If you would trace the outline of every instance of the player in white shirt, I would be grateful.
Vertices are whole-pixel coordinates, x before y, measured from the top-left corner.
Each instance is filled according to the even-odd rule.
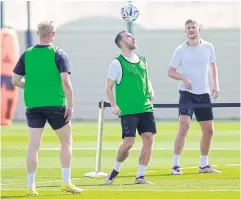
[[[194,20],[190,19],[185,22],[185,31],[187,38],[187,40],[176,48],[174,52],[169,65],[168,76],[176,80],[179,80],[179,94],[180,92],[179,104],[204,104],[211,104],[209,82],[209,70],[213,81],[213,86],[211,94],[214,98],[218,97],[219,89],[218,70],[215,61],[216,60],[214,48],[212,44],[204,40],[199,37],[200,28],[198,23]],[[196,118],[200,125],[202,133],[200,144],[200,152],[201,150],[200,158],[199,173],[221,173],[211,167],[208,162],[208,155],[214,130],[213,123],[213,114],[211,106],[210,108],[179,108],[179,127],[174,146],[174,152],[173,163],[171,173],[175,175],[179,175],[182,174],[179,162],[181,153],[183,149],[186,135],[188,131],[192,118],[193,112],[195,113]]]
[[[135,53],[136,45],[135,37],[126,31],[120,31],[115,38],[115,43],[121,50],[121,54],[115,59],[110,64],[107,76],[106,85],[106,94],[112,107],[112,112],[120,118],[122,130],[122,138],[123,140],[117,152],[115,164],[110,174],[106,177],[105,184],[112,184],[118,175],[122,164],[128,157],[130,151],[134,144],[137,131],[141,138],[143,143],[139,158],[139,164],[134,184],[153,184],[145,178],[146,170],[151,157],[153,141],[153,137],[156,132],[156,126],[152,101],[154,94],[148,74],[147,67],[147,63],[145,58]]]

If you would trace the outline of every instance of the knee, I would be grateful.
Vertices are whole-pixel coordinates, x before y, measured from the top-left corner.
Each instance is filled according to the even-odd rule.
[[[142,136],[144,145],[145,144],[151,145],[153,142],[153,134],[151,133],[146,133],[142,134]]]
[[[213,128],[209,128],[206,130],[207,131],[203,133],[209,137],[212,137],[214,133],[214,132]]]
[[[62,139],[61,142],[62,147],[71,147],[72,145],[73,140],[72,137],[68,137],[70,138]]]
[[[133,147],[134,143],[134,139],[133,138],[129,138],[131,139],[126,138],[123,143],[124,148],[128,151],[129,150]]]
[[[40,147],[40,143],[32,143],[30,142],[29,146],[29,150],[32,151],[36,152],[39,151]]]
[[[191,125],[187,122],[181,122],[179,128],[179,136],[181,136],[185,137],[189,129],[189,125]]]

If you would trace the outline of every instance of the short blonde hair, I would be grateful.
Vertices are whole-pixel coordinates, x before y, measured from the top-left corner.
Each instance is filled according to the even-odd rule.
[[[199,24],[196,20],[192,19],[188,19],[187,21],[186,19],[185,26],[190,23],[192,23],[199,27]]]
[[[50,21],[44,20],[46,21],[41,21],[38,25],[38,32],[39,36],[43,38],[48,37],[50,37],[52,33],[56,31],[56,30],[55,26],[54,21]]]

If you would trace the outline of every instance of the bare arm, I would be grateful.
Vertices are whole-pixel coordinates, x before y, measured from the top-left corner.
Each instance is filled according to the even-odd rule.
[[[154,90],[151,82],[149,78],[148,77],[148,82],[149,92],[151,96],[152,101],[153,100],[155,96]]]
[[[220,91],[219,86],[218,71],[217,67],[215,62],[211,63],[210,64],[210,69],[211,75],[213,82],[213,84],[212,95],[214,99],[218,97]]]
[[[211,76],[213,81],[213,85],[218,87],[219,86],[218,71],[215,61],[214,63],[210,63],[210,68]]]
[[[185,77],[178,72],[177,71],[175,68],[169,67],[168,74],[168,76],[174,79],[178,80],[182,80],[183,81]]]
[[[106,94],[109,101],[112,107],[116,107],[117,106],[114,96],[113,91],[114,81],[112,79],[108,78],[107,77],[106,84]]]
[[[74,106],[73,99],[73,91],[71,82],[68,72],[62,72],[61,74],[60,72],[62,83],[62,85],[67,99],[69,107],[73,107]]]
[[[190,80],[186,77],[178,72],[177,71],[175,68],[169,67],[168,74],[168,76],[174,79],[183,81],[186,87],[187,90],[192,89],[192,85]]]
[[[20,75],[13,73],[12,80],[12,84],[17,87],[24,89],[25,85],[25,80],[24,80],[22,75]]]
[[[112,79],[108,78],[107,77],[106,84],[106,94],[109,101],[112,107],[112,111],[115,115],[119,115],[120,114],[120,110],[116,103],[113,93],[113,91],[114,81]]]

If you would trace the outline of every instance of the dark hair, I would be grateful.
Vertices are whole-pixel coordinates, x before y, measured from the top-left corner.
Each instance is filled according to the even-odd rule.
[[[192,23],[198,26],[199,26],[198,22],[197,21],[192,19],[188,19],[185,23],[185,26],[190,23]]]
[[[115,43],[120,49],[120,42],[122,38],[122,33],[127,32],[124,30],[120,32],[119,32],[116,37],[115,39]]]

